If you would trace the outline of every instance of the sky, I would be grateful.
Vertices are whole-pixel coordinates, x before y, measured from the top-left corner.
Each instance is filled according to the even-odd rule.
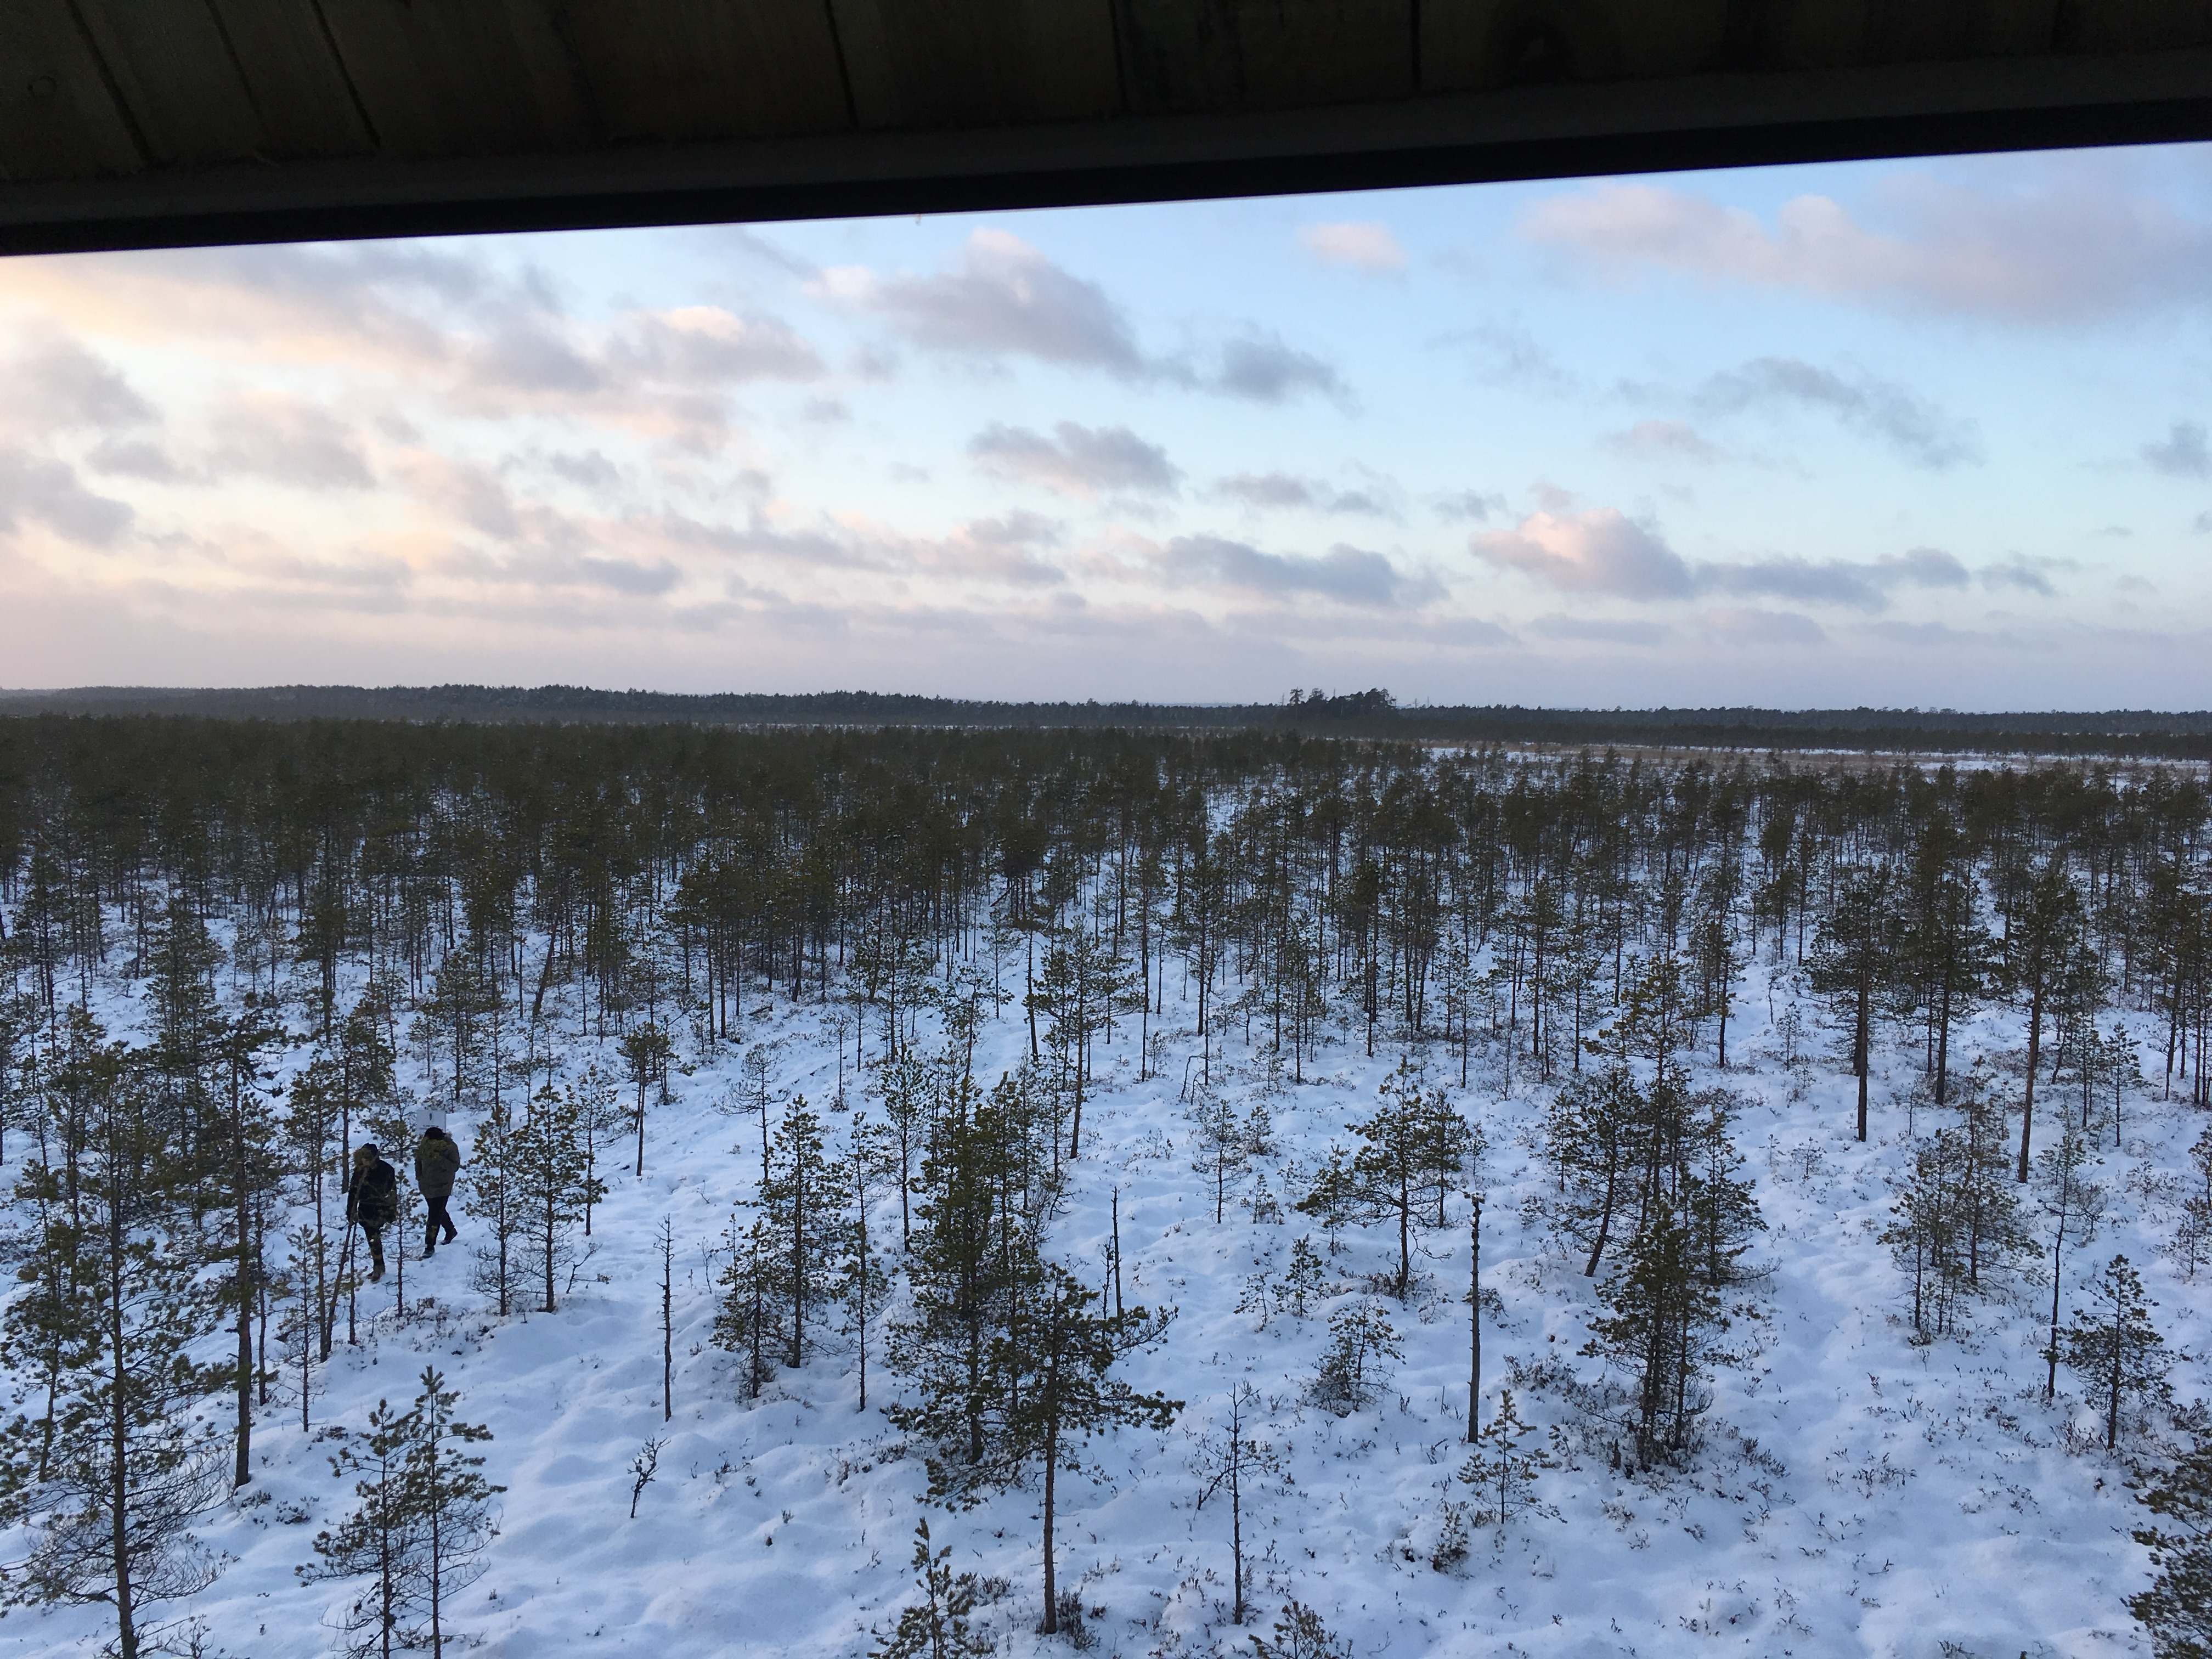
[[[1001,698],[1238,702],[1385,686],[1403,702],[2081,708],[2212,707],[2212,148],[2177,146],[1050,211],[0,259],[0,685],[566,683],[682,691],[865,690]]]

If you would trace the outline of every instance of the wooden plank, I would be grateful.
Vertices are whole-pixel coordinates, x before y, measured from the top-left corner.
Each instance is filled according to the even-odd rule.
[[[1117,7],[1124,94],[1130,110],[1147,112],[1237,111],[1401,97],[1416,91],[1413,0],[1121,0]]]
[[[1672,0],[1665,7],[1597,0],[1425,0],[1421,10],[1423,90],[1446,91],[1563,82],[1679,76],[1723,66],[1736,42],[1748,39],[1772,8],[1764,0]],[[1866,0],[1839,0],[1846,7],[1862,7]]]
[[[1108,0],[832,0],[858,123],[866,129],[988,126],[1013,122],[1089,118],[1112,113],[1120,107],[1112,15]]]
[[[214,15],[204,0],[77,0],[76,15],[131,118],[152,165],[199,164],[249,159],[263,149],[264,129]]]
[[[147,163],[96,55],[72,18],[65,0],[7,0],[0,5],[0,178],[14,180],[63,179],[126,174],[140,171]]]
[[[536,0],[319,0],[342,64],[386,158],[416,159],[573,150],[589,146],[597,137],[583,78],[547,7]]]
[[[841,131],[851,125],[830,13],[824,0],[643,0],[629,5],[583,4],[568,9],[566,28],[590,89],[599,131],[609,142],[709,140]]]
[[[209,0],[262,123],[262,158],[284,160],[358,155],[373,152],[374,142],[313,0]]]

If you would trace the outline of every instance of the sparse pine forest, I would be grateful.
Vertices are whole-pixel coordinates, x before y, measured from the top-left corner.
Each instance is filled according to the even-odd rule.
[[[1277,731],[724,729],[45,716],[0,721],[0,1179],[4,1179],[0,1638],[23,1651],[285,1655],[611,1647],[805,1655],[1497,1653],[2203,1654],[2212,1642],[2212,800],[2202,764],[1452,749]]]

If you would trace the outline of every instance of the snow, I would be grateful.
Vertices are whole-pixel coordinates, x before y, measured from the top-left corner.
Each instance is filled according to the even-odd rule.
[[[1304,1319],[1237,1311],[1246,1276],[1284,1263],[1306,1224],[1284,1165],[1311,1170],[1404,1051],[1339,1030],[1313,1082],[1272,1084],[1237,1039],[1214,1068],[1219,1091],[1242,1110],[1265,1092],[1279,1149],[1263,1166],[1284,1219],[1255,1224],[1241,1206],[1220,1225],[1191,1162],[1182,1043],[1164,1076],[1138,1080],[1133,1028],[1100,1049],[1102,1077],[1054,1249],[1097,1283],[1118,1188],[1128,1298],[1177,1310],[1164,1343],[1127,1364],[1131,1381],[1188,1402],[1176,1429],[1095,1442],[1098,1480],[1061,1484],[1060,1582],[1078,1586],[1102,1655],[1245,1653],[1288,1595],[1307,1601],[1358,1655],[2107,1655],[2148,1651],[2122,1603],[2148,1576],[2123,1464],[2104,1453],[2094,1410],[2067,1393],[2041,1401],[2047,1282],[1976,1306],[1967,1338],[1911,1345],[1904,1282],[1878,1237],[1910,1150],[1902,1105],[1915,1054],[1884,1049],[1871,1143],[1851,1139],[1854,1081],[1831,1063],[1795,1073],[1780,1063],[1757,969],[1723,1077],[1747,1102],[1737,1133],[1768,1226],[1732,1299],[1741,1364],[1717,1370],[1704,1447],[1680,1468],[1628,1476],[1597,1449],[1542,1474],[1540,1497],[1560,1513],[1475,1534],[1468,1558],[1446,1572],[1429,1562],[1444,1501],[1465,1501],[1466,1224],[1425,1235],[1421,1285],[1406,1307],[1387,1304],[1406,1354],[1377,1406],[1340,1419],[1300,1401],[1326,1342],[1328,1304]],[[253,1484],[209,1517],[200,1535],[231,1562],[185,1612],[205,1621],[206,1649],[270,1659],[330,1651],[342,1586],[298,1582],[314,1533],[349,1507],[351,1486],[331,1477],[326,1425],[359,1426],[380,1396],[403,1401],[433,1364],[494,1435],[485,1473],[507,1489],[489,1568],[452,1614],[483,1654],[860,1655],[908,1600],[922,1459],[878,1409],[896,1385],[870,1344],[871,1410],[857,1411],[850,1357],[825,1357],[741,1404],[736,1358],[711,1346],[716,1247],[759,1167],[746,1122],[714,1109],[738,1074],[738,1047],[690,1044],[673,1101],[652,1111],[643,1178],[617,1162],[585,1268],[560,1311],[495,1319],[465,1286],[472,1223],[455,1201],[459,1243],[407,1267],[404,1318],[390,1281],[362,1291],[363,1340],[318,1374],[307,1432],[291,1394],[260,1414]],[[1544,1086],[1520,1081],[1510,1099],[1482,1066],[1453,1100],[1486,1127],[1485,1416],[1510,1385],[1522,1415],[1544,1425],[1579,1420],[1562,1391],[1511,1381],[1551,1365],[1594,1382],[1601,1364],[1581,1355],[1594,1288],[1519,1212],[1534,1186]],[[2176,1398],[2204,1395],[2205,1298],[2178,1279],[2129,1174],[2182,1168],[2198,1114],[2154,1095],[2130,1099],[2125,1150],[2100,1154],[2114,1208],[2098,1243],[2067,1261],[2069,1284],[2121,1250],[2144,1271],[2176,1367]],[[1037,1494],[1016,1491],[962,1514],[926,1511],[957,1568],[1006,1582],[985,1615],[1005,1653],[1059,1651],[1066,1639],[1040,1638]],[[1194,1509],[1194,1441],[1237,1378],[1256,1386],[1286,1473],[1246,1491],[1252,1623],[1231,1625],[1226,1503]],[[779,1085],[824,1105],[840,1074],[832,1009],[762,1000],[744,1036],[775,1043]],[[0,1626],[0,1649],[25,1655],[84,1653],[112,1633],[100,1609],[13,1612]],[[675,1419],[661,1423],[659,1224],[677,1237]],[[1329,1270],[1350,1281],[1395,1263],[1394,1229],[1350,1230]],[[1029,1039],[1018,1010],[985,1032],[978,1077],[1015,1064]],[[1966,1053],[2017,1045],[2017,1019],[1992,1012],[1963,1036]],[[629,1463],[650,1436],[667,1442],[631,1521]],[[1456,1085],[1457,1053],[1436,1049],[1431,1077]],[[120,1030],[131,1015],[117,989],[105,1015]],[[571,1075],[600,1048],[575,1043]]]

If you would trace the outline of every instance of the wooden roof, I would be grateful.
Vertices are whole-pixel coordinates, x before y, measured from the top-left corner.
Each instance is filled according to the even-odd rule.
[[[0,252],[907,212],[1238,194],[2212,136],[2212,0],[0,0]]]

